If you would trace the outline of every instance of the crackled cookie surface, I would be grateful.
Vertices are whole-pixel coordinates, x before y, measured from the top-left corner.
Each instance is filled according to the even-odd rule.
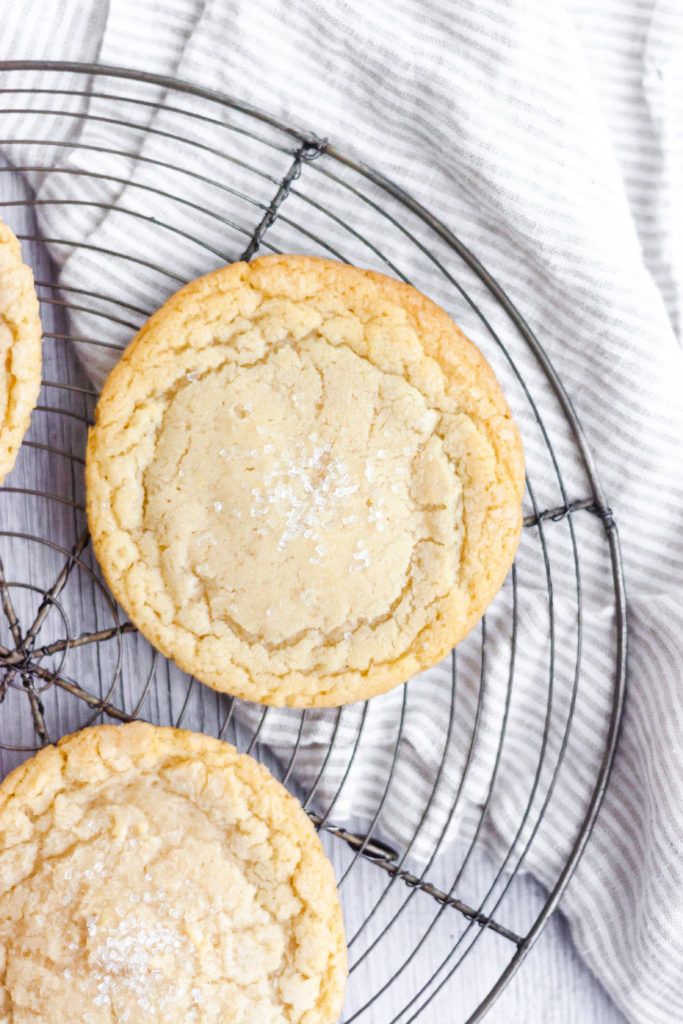
[[[414,289],[382,276],[318,258],[268,257],[218,270],[179,291],[143,328],[105,384],[87,451],[88,512],[96,553],[113,591],[132,619],[157,647],[207,684],[251,700],[302,706],[342,704],[382,692],[440,658],[475,625],[508,571],[520,536],[523,469],[520,440],[499,387],[482,356],[442,311]]]
[[[45,750],[11,774],[0,787],[0,1020],[20,1024],[65,1020],[72,1024],[292,1024],[335,1024],[340,1010],[346,970],[345,942],[332,868],[305,813],[263,767],[226,744],[202,735],[140,724],[86,729]]]
[[[9,227],[0,220],[0,483],[13,467],[20,445],[29,425],[31,413],[36,403],[40,386],[41,362],[41,328],[38,304],[31,269],[22,263],[20,244]]]

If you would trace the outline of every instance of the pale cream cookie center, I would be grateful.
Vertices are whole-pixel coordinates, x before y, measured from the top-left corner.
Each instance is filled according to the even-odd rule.
[[[461,540],[458,526],[461,485],[437,433],[439,414],[429,407],[423,395],[401,376],[386,373],[345,346],[333,346],[314,335],[296,345],[285,343],[252,366],[241,367],[232,362],[204,374],[189,372],[167,401],[152,460],[145,471],[143,535],[154,544],[163,578],[180,608],[205,599],[212,622],[225,622],[248,639],[275,645],[298,640],[311,629],[333,642],[348,638],[358,626],[383,620],[404,597],[424,544],[443,544],[456,564]]]

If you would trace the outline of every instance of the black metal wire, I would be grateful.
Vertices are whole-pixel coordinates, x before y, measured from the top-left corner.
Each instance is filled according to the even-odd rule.
[[[343,262],[358,262],[358,246],[396,278],[409,281],[395,252],[387,252],[382,229],[370,237],[358,227],[366,215],[378,218],[473,315],[509,367],[542,441],[557,492],[558,505],[539,509],[534,489],[535,465],[529,465],[528,492],[532,510],[524,524],[540,555],[548,614],[547,703],[529,795],[508,850],[501,856],[483,898],[468,900],[462,891],[469,863],[480,846],[497,790],[514,694],[518,627],[518,574],[513,569],[507,691],[487,789],[467,846],[445,887],[432,876],[461,805],[477,747],[487,694],[489,625],[482,621],[477,694],[469,736],[454,736],[457,707],[464,699],[453,654],[449,709],[443,751],[412,835],[400,850],[385,842],[383,814],[402,762],[412,690],[404,688],[395,737],[387,737],[388,769],[376,788],[376,805],[362,833],[338,818],[359,753],[365,749],[368,708],[335,710],[328,718],[328,742],[315,774],[298,794],[316,826],[350,850],[339,886],[363,886],[361,865],[374,864],[374,881],[384,880],[373,903],[349,935],[353,976],[370,963],[378,968],[375,988],[361,992],[347,1020],[376,1021],[375,1009],[410,966],[415,986],[390,1020],[402,1024],[419,1018],[489,931],[510,942],[510,960],[488,991],[479,994],[465,1024],[481,1020],[536,940],[563,893],[590,834],[609,775],[620,721],[625,675],[625,625],[623,577],[616,524],[597,477],[593,460],[574,410],[541,345],[504,291],[449,228],[388,179],[312,135],[229,97],[168,78],[91,65],[20,61],[0,63],[0,148],[24,145],[45,157],[0,170],[46,171],[130,188],[163,204],[164,218],[153,217],[115,201],[20,198],[5,206],[30,213],[50,205],[83,206],[150,224],[195,246],[208,259],[250,258],[262,248],[279,253],[272,237],[288,232]],[[72,515],[75,543],[71,550],[49,536],[15,530],[0,530],[0,539],[47,547],[65,560],[52,584],[7,580],[0,561],[0,598],[12,642],[0,647],[0,704],[9,693],[27,697],[39,746],[52,739],[45,721],[52,695],[59,722],[59,693],[85,705],[88,723],[104,716],[117,720],[162,716],[161,699],[172,709],[178,692],[169,667],[120,615],[96,568],[88,564],[81,485],[85,431],[91,421],[96,391],[70,378],[43,381],[52,398],[42,398],[39,409],[52,428],[70,423],[80,433],[79,448],[63,447],[54,428],[25,442],[22,460],[64,458],[70,468],[72,486],[69,494],[7,482],[3,501],[52,502]],[[572,849],[540,913],[524,935],[504,923],[505,900],[527,858],[551,803],[570,739],[575,709],[581,699],[582,601],[579,542],[574,520],[585,513],[601,525],[611,567],[616,628],[605,627],[615,652],[613,699],[601,763],[594,766],[594,788],[582,819],[567,823]],[[46,312],[96,317],[92,337],[72,333],[67,323],[45,333],[69,355],[73,346],[121,350],[121,328],[132,333],[152,310],[105,293],[39,279]],[[506,316],[517,337],[533,353],[573,435],[587,481],[585,495],[568,495],[559,455],[517,361],[488,313],[494,308]],[[43,113],[68,122],[116,126],[173,146],[173,160],[72,139],[4,137],[8,115]],[[552,560],[545,530],[565,530],[573,568],[576,598],[572,684],[566,709],[558,707],[555,680],[556,628]],[[197,182],[258,215],[255,225],[233,219],[220,204],[205,207],[178,191],[66,164],[57,154],[70,152],[133,160],[174,180]],[[196,704],[203,726],[213,699],[217,734],[239,736],[244,725],[236,699],[213,695],[187,676],[174,724],[181,725]],[[445,818],[420,869],[413,870],[410,862],[445,783],[448,752],[457,741],[464,752],[463,767]],[[159,276],[160,299],[182,279],[172,269],[128,252],[27,231],[22,240],[83,249],[140,266]],[[398,962],[382,964],[384,944],[421,894],[434,909]],[[284,784],[297,787],[296,765],[314,721],[302,711],[293,743],[280,760]],[[445,915],[456,914],[464,927],[428,972],[417,968],[425,948],[438,942]],[[270,711],[262,709],[240,745],[250,753],[265,757]],[[74,88],[24,85],[23,72],[71,72]],[[49,99],[53,97],[96,98],[105,114],[51,109]],[[77,655],[94,647],[98,679],[77,679],[66,671]],[[13,595],[28,590],[42,597],[26,629],[14,609]],[[124,671],[125,643],[150,659],[146,676],[132,680]],[[205,172],[202,155],[240,175],[238,188]],[[329,194],[349,196],[360,214],[357,223],[339,215]],[[113,677],[103,681],[99,647],[117,644]],[[203,216],[229,233],[223,249],[204,237]],[[42,643],[39,636],[56,607],[64,636]],[[125,110],[164,114],[164,129],[129,120]],[[464,282],[464,271],[489,293],[488,305],[476,299]],[[199,215],[190,232],[174,222],[183,209]],[[291,160],[279,177],[270,172],[273,153]],[[78,615],[90,599],[95,628],[85,629]],[[253,194],[253,181],[273,187],[268,201]],[[75,576],[82,604],[65,607]],[[142,95],[147,85],[166,89],[163,101]],[[561,741],[550,763],[550,729]],[[0,743],[0,747],[26,753],[36,747]],[[302,223],[291,204],[317,219]],[[202,128],[215,134],[208,143],[195,135]],[[335,762],[343,748],[347,756],[341,772]],[[354,737],[346,735],[355,718]]]

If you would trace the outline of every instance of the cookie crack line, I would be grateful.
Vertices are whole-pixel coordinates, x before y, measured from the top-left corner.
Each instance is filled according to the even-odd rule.
[[[243,628],[237,621],[224,614],[221,620],[226,622],[240,638],[254,646],[259,645],[270,651],[274,651],[294,646],[310,635],[320,636],[320,631],[311,626],[294,635],[277,642],[266,641],[261,634],[251,633]],[[412,582],[411,575],[412,566],[416,556],[414,548],[406,579],[398,595],[383,614],[372,619],[360,619],[353,623],[352,629],[354,634],[366,628],[372,631],[388,621],[410,592]],[[333,632],[322,636],[319,646],[322,648],[334,646],[343,638],[343,633],[351,624],[345,623]],[[419,538],[415,546],[424,542],[442,546],[431,538]],[[211,632],[196,637],[200,641],[210,636],[218,637],[222,635]],[[447,595],[447,591],[438,595],[433,599],[432,604],[442,600]],[[174,624],[179,628],[185,628],[179,620],[173,619]],[[307,674],[313,674],[317,671],[315,665]]]
[[[309,672],[297,671],[299,676],[318,680],[320,694],[325,695],[334,692],[337,682],[348,677],[350,669],[344,668],[336,671],[325,669],[324,677],[314,669]],[[369,678],[374,670],[389,667],[395,664],[395,658],[389,658],[383,661],[377,660],[373,661],[364,669],[354,669],[354,674],[363,679]],[[252,672],[252,666],[247,662],[242,662],[235,657],[234,664],[248,675]],[[278,680],[283,680],[291,676],[291,669],[281,673],[271,670],[267,674]],[[431,624],[427,622],[415,636],[414,642],[418,642],[431,628]],[[425,611],[435,607],[442,601],[443,597],[438,596],[424,606]],[[266,692],[272,696],[277,692],[275,686]],[[327,688],[324,683],[325,679],[332,680],[332,684]],[[252,681],[257,682],[260,678],[254,674]]]

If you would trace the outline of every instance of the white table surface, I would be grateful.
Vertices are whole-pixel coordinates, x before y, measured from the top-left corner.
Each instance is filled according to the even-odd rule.
[[[489,1014],[490,1024],[616,1024],[625,1022],[578,957],[561,914],[556,914],[522,967]],[[424,1024],[462,1021],[472,995],[486,978],[495,978],[511,953],[502,941],[481,945],[435,1001],[418,1018]],[[420,893],[382,944],[382,958],[399,963],[416,935],[434,917],[434,901]],[[376,899],[377,887],[386,883],[383,874],[370,864],[362,872],[353,874],[342,891],[348,921],[361,920]],[[542,905],[543,891],[531,878],[518,882],[506,910],[506,923],[514,930],[522,930],[533,909]],[[384,1000],[378,1000],[362,1020],[382,1024],[392,1019],[392,1009],[403,1004],[406,992],[414,992],[417,964],[409,966]],[[346,1012],[347,1018],[364,1002],[363,993],[376,990],[378,973],[385,965],[369,956],[353,974]],[[32,558],[21,564],[21,551],[8,551],[3,537],[1,555],[10,563],[12,578],[29,581],[40,575],[41,566]],[[448,949],[448,940],[456,934],[461,920],[456,911],[449,911],[438,937],[425,954],[436,964]],[[11,173],[0,175],[0,214],[15,225],[22,216],[16,208],[3,210],[3,199],[17,195],[22,186]],[[25,246],[25,256],[36,267],[37,276],[47,279],[52,272],[44,248],[39,245]],[[470,880],[476,891],[477,879],[487,875],[484,853],[477,855],[470,866]],[[338,869],[349,853],[338,840],[327,847]],[[27,456],[23,454],[8,484],[20,486]],[[4,772],[24,756],[2,753],[0,766]],[[440,865],[445,879],[453,851]],[[102,671],[106,673],[107,647],[101,647]],[[50,345],[50,359],[63,358]],[[45,309],[45,320],[53,316],[54,306]],[[8,712],[6,705],[0,707],[0,714]],[[63,471],[73,471],[65,462]],[[5,518],[0,504],[0,520]]]

